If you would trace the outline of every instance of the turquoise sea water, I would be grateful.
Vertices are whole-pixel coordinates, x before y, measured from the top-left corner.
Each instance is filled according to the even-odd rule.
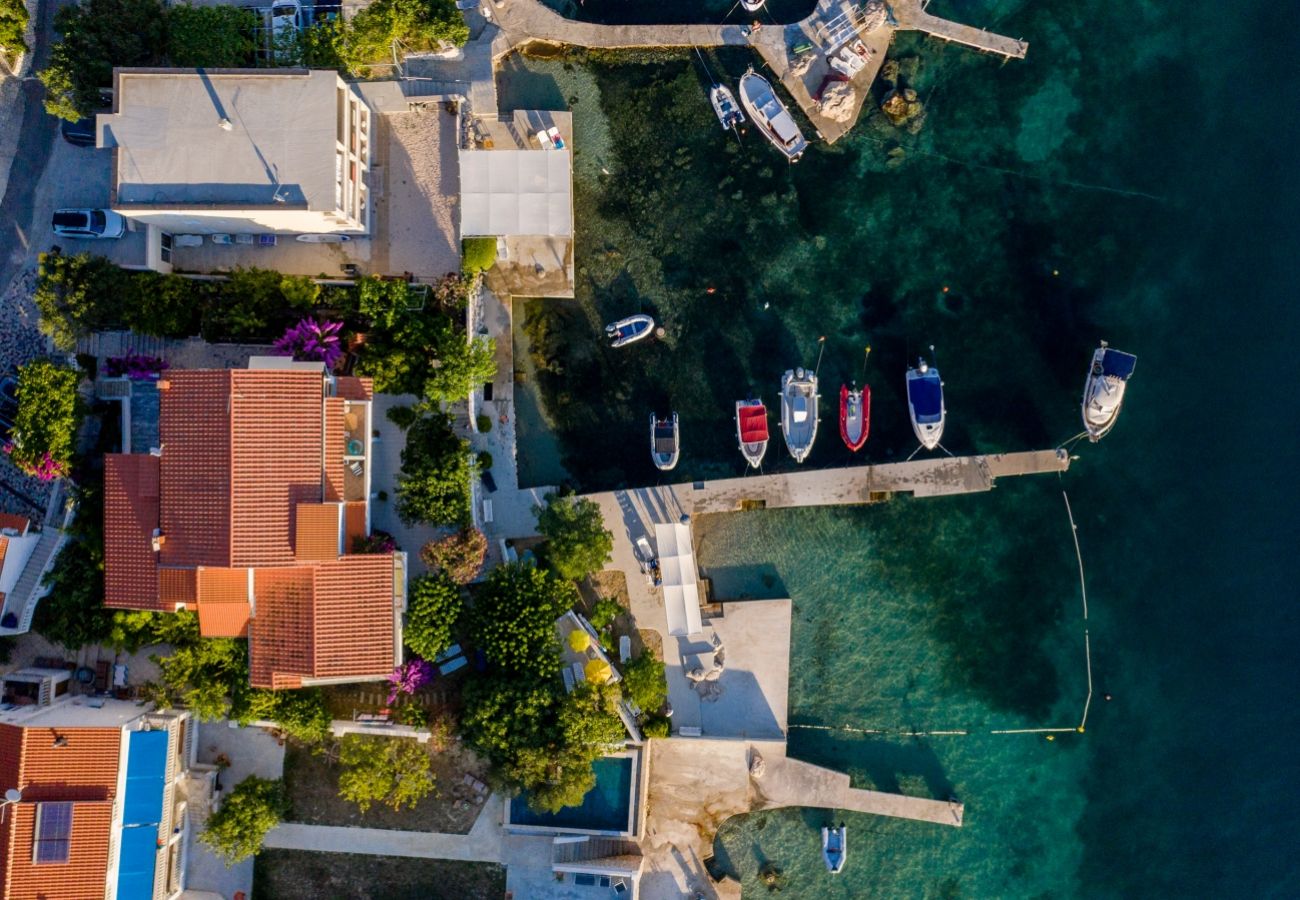
[[[1300,797],[1296,582],[1296,356],[1298,67],[1285,4],[935,1],[930,11],[1028,39],[1029,58],[1008,64],[916,38],[895,43],[929,112],[920,134],[899,133],[874,116],[833,148],[817,148],[791,170],[753,138],[731,149],[704,104],[697,62],[686,58],[531,62],[502,79],[507,98],[574,101],[580,293],[574,304],[529,308],[547,327],[540,343],[557,370],[540,384],[568,472],[581,488],[652,482],[643,433],[650,407],[682,411],[684,450],[676,480],[740,473],[729,405],[752,385],[773,396],[781,369],[814,361],[817,336],[827,335],[824,384],[855,376],[868,341],[876,409],[868,454],[879,461],[912,452],[901,392],[904,362],[934,342],[948,387],[948,446],[958,453],[1051,446],[1079,431],[1077,404],[1089,348],[1102,336],[1140,358],[1122,421],[1100,446],[1083,445],[1068,476],[1005,481],[985,497],[896,501],[870,509],[745,513],[701,524],[701,561],[738,593],[783,590],[795,600],[790,707],[791,723],[985,733],[912,739],[791,730],[792,753],[851,772],[858,784],[966,802],[966,826],[960,831],[850,815],[850,863],[832,880],[817,857],[822,811],[784,811],[731,820],[718,835],[716,852],[759,897],[758,870],[769,861],[786,871],[785,897],[1300,897],[1295,803]],[[1073,502],[1088,579],[1095,682],[1113,701],[1096,701],[1083,736],[991,736],[988,729],[1076,721],[1080,704],[1077,580],[1060,488]],[[598,323],[645,308],[670,329],[666,340],[618,357],[599,348]],[[812,465],[846,462],[832,429],[820,436]],[[709,64],[736,77],[749,58],[722,53]]]

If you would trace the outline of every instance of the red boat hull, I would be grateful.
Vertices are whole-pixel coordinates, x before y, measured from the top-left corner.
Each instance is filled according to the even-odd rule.
[[[869,384],[861,389],[862,421],[861,433],[856,440],[852,439],[849,432],[849,419],[848,414],[851,390],[846,386],[842,385],[840,395],[840,431],[842,440],[850,450],[856,452],[864,446],[868,439],[870,426],[870,400],[871,396]]]

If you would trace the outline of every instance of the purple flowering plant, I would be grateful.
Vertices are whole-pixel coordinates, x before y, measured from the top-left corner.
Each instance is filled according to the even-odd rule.
[[[401,694],[412,694],[420,688],[432,681],[435,671],[432,662],[419,658],[414,658],[400,666],[389,676],[390,692],[387,701],[387,705],[393,705]]]
[[[108,377],[120,377],[124,376],[132,380],[156,380],[169,366],[166,360],[159,357],[137,354],[129,351],[124,356],[108,357],[105,361],[105,370]]]
[[[318,321],[313,317],[307,317],[287,329],[284,333],[274,344],[276,350],[301,361],[322,361],[330,370],[343,357],[340,341],[341,322]]]

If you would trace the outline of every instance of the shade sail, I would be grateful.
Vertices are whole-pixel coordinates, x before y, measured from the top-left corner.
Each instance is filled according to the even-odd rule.
[[[691,635],[702,631],[697,571],[690,528],[687,524],[655,524],[655,536],[658,550],[669,635]]]
[[[751,407],[742,407],[739,412],[741,440],[746,443],[753,443],[768,440],[767,414],[764,406],[753,406]]]
[[[572,236],[571,159],[567,150],[466,150],[459,153],[461,189],[461,236]]]

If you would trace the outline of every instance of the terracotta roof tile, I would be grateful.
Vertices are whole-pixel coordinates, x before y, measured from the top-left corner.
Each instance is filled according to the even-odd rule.
[[[9,811],[11,848],[6,855],[7,866],[3,879],[3,896],[8,900],[84,900],[105,896],[114,803],[109,800],[75,802],[73,806],[68,860],[64,863],[34,863],[32,850],[38,805],[25,797]]]
[[[325,417],[323,437],[324,445],[323,450],[324,500],[329,501],[338,501],[344,498],[344,465],[343,458],[346,448],[345,408],[347,401],[337,398],[326,398],[324,402]]]
[[[278,688],[275,677],[310,675],[313,637],[312,596],[313,588],[313,571],[311,567],[257,568],[254,581],[255,609],[249,630],[250,682],[255,688]]]
[[[112,799],[116,791],[119,754],[121,749],[121,731],[116,728],[58,728],[29,727],[21,729],[23,740],[18,786],[23,792],[23,801],[90,800]],[[57,738],[64,738],[62,746],[54,746]]]
[[[208,602],[200,601],[197,605],[200,633],[202,637],[217,638],[242,638],[247,636],[251,613],[251,605],[247,602]]]
[[[391,554],[349,556],[337,561],[317,564],[315,580],[314,653],[313,676],[319,678],[354,677],[359,678],[384,676],[390,673],[396,664],[394,646],[393,560]]]
[[[0,536],[0,570],[2,570],[5,557],[7,555],[8,541],[7,537]]]
[[[293,563],[293,511],[298,502],[319,502],[322,498],[323,376],[316,372],[276,370],[233,371],[232,413],[231,502],[232,520],[231,555],[232,565],[280,565]]]
[[[226,370],[188,370],[169,373],[169,389],[160,391],[161,479],[161,526],[167,538],[159,558],[162,565],[191,566],[232,566],[231,540],[232,518],[231,485],[231,387],[234,372]]]
[[[354,542],[360,538],[365,538],[368,534],[366,515],[367,511],[367,503],[363,501],[353,501],[345,504],[345,537],[344,541],[345,553],[353,552]]]
[[[158,590],[160,603],[173,610],[177,604],[192,606],[197,602],[197,568],[159,568],[158,573]]]
[[[297,505],[296,520],[295,553],[298,560],[331,560],[339,557],[340,523],[341,510],[337,503],[308,504],[302,503]]]
[[[105,457],[104,513],[105,541],[105,606],[132,609],[167,609],[159,600],[157,557],[152,548],[153,533],[159,522],[159,459],[149,454],[110,454]]]
[[[348,400],[370,400],[373,396],[373,379],[368,377],[341,376],[336,379],[335,395],[340,398]]]
[[[196,596],[200,633],[203,637],[242,637],[246,635],[251,609],[249,599],[249,570],[245,568],[232,569],[203,567],[197,570],[197,583]]]
[[[16,531],[21,535],[26,533],[30,526],[30,520],[23,516],[4,512],[0,512],[0,530],[7,529],[12,529]]]

